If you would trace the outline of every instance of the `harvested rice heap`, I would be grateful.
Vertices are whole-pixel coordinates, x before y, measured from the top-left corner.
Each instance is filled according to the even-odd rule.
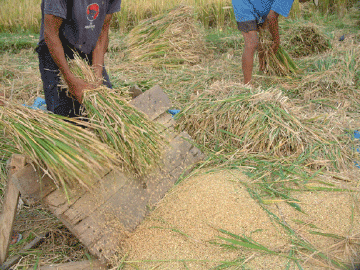
[[[295,28],[289,29],[286,32],[284,46],[288,50],[290,55],[294,57],[301,57],[308,56],[321,53],[327,51],[330,47],[330,43],[326,36],[322,34],[317,26],[313,24],[307,24],[305,25],[301,25]]]
[[[352,162],[354,154],[350,145],[352,141],[350,136],[341,128],[326,121],[326,117],[306,118],[294,113],[295,109],[289,100],[284,96],[280,90],[256,91],[255,93],[248,89],[243,89],[243,91],[220,97],[214,93],[210,94],[204,93],[191,103],[179,114],[177,127],[188,132],[197,143],[208,149],[218,151],[220,148],[222,152],[232,153],[234,158],[239,158],[249,155],[256,155],[296,160],[300,155],[304,155],[308,167],[332,169],[345,168]]]
[[[194,16],[193,8],[188,6],[180,6],[163,14],[141,22],[133,29],[129,33],[127,42],[128,48],[128,57],[136,63],[153,66],[158,68],[165,67],[175,67],[182,64],[189,64],[191,65],[199,63],[202,57],[208,53],[203,34],[198,26]]]
[[[262,71],[266,74],[273,76],[273,75],[280,76],[287,76],[298,72],[298,67],[285,50],[281,45],[275,55],[271,47],[273,43],[272,39],[268,30],[261,30],[260,33],[260,38],[259,55],[263,55],[263,69]]]
[[[0,129],[2,140],[6,140],[6,144],[2,145],[1,151],[6,154],[9,151],[21,153],[27,156],[47,174],[51,177],[57,186],[63,188],[68,197],[68,188],[84,187],[90,189],[94,183],[100,179],[105,173],[121,164],[120,160],[116,152],[98,139],[94,134],[86,129],[79,126],[80,122],[72,119],[72,123],[66,120],[66,118],[39,110],[31,109],[18,104],[7,103],[4,107],[0,107]]]
[[[359,87],[359,75],[358,71],[360,70],[360,50],[354,46],[348,46],[344,48],[333,49],[328,53],[316,56],[309,59],[310,64],[309,65],[307,74],[302,78],[300,86],[300,93],[305,100],[320,99],[326,99],[329,104],[334,108],[344,104],[350,103],[351,110],[358,112],[360,96]]]
[[[94,125],[94,130],[101,140],[117,151],[123,161],[123,167],[130,171],[135,171],[138,175],[142,175],[154,165],[159,163],[160,160],[162,147],[165,142],[164,138],[159,132],[159,125],[149,120],[146,115],[136,109],[129,104],[125,97],[120,95],[116,90],[107,88],[106,86],[101,85],[95,89],[85,91],[83,98],[83,103],[85,110],[86,117],[88,117],[90,125]],[[89,65],[76,55],[74,59],[69,61],[70,68],[73,73],[80,78],[93,85],[99,82],[98,81]]]

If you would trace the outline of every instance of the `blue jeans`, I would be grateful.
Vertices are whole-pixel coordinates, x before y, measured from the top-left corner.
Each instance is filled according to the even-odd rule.
[[[41,75],[47,108],[47,110],[59,115],[70,117],[80,116],[81,112],[82,106],[77,100],[72,98],[68,96],[65,89],[63,89],[59,86],[60,82],[60,72],[58,67],[52,58],[48,48],[45,41],[41,41],[38,45],[36,49],[39,59],[39,68]],[[85,54],[77,50],[72,46],[63,44],[65,55],[65,57],[72,59],[74,58],[74,51],[80,55],[83,59],[87,59],[90,65],[92,64],[92,54]],[[104,85],[110,88],[112,88],[109,77],[104,66],[103,71]]]

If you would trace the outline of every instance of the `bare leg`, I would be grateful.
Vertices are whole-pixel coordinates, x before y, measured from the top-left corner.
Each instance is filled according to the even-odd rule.
[[[253,66],[254,56],[256,50],[258,46],[259,41],[257,31],[251,31],[247,32],[242,32],[243,35],[245,40],[245,46],[244,51],[242,57],[242,66],[244,78],[244,84],[247,84],[251,82]]]
[[[261,72],[265,72],[265,54],[264,50],[261,45],[261,43],[259,43],[258,48],[259,65],[259,69]]]

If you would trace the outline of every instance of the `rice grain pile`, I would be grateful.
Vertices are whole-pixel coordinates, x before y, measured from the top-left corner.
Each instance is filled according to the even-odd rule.
[[[198,26],[194,16],[194,11],[192,7],[181,5],[165,13],[141,22],[129,33],[127,42],[128,48],[128,58],[137,63],[145,65],[149,65],[157,68],[166,67],[175,67],[179,65],[186,64],[194,65],[200,62],[202,56],[206,55],[208,51],[205,44],[204,35]]]

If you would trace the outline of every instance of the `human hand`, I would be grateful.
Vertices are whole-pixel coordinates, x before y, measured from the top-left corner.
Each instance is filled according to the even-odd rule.
[[[96,88],[96,85],[94,85],[87,83],[83,80],[75,77],[73,78],[67,82],[68,88],[69,91],[72,96],[81,103],[82,103],[83,99],[83,95],[86,90],[90,90]]]
[[[95,83],[98,87],[103,84],[103,73],[102,75],[103,70],[103,66],[98,64],[93,64],[95,65],[91,65],[93,66],[91,67],[94,73],[96,79],[96,83]]]

